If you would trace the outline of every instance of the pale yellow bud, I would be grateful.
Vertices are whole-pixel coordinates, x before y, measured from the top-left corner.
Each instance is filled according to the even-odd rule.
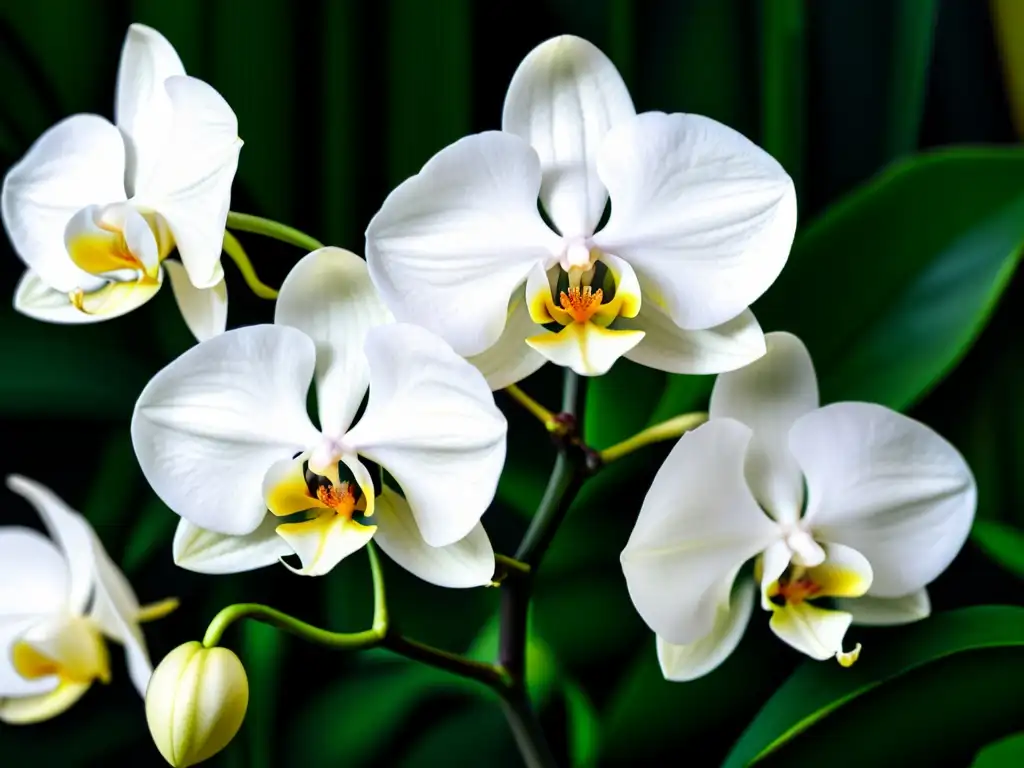
[[[146,713],[150,732],[161,754],[174,768],[186,768],[208,759],[223,749],[237,733],[244,719],[249,696],[247,676],[239,658],[229,649],[218,647],[208,648],[194,641],[178,647],[165,657],[155,669],[146,691]]]

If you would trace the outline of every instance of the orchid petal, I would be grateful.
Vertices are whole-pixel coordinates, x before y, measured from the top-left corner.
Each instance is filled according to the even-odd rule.
[[[805,601],[797,604],[788,604],[782,607],[774,606],[770,624],[772,631],[782,640],[797,650],[817,660],[826,660],[843,653],[842,645],[846,632],[850,626],[852,618],[849,613],[822,608]]]
[[[144,696],[152,670],[145,642],[138,621],[140,606],[133,590],[125,577],[109,557],[98,537],[92,533],[92,548],[97,576],[94,602],[91,617],[107,636],[123,644],[125,651],[129,677],[139,694]]]
[[[0,584],[9,585],[18,584],[17,589],[11,588],[0,590],[0,623],[8,617],[31,616],[54,612],[64,607],[69,593],[69,572],[67,563],[59,550],[44,536],[35,530],[18,526],[6,526],[0,529]],[[4,650],[0,644],[0,655]]]
[[[598,151],[609,129],[636,114],[626,85],[610,59],[589,41],[570,35],[563,35],[540,44],[527,55],[514,73],[504,104],[502,124],[503,130],[520,136],[536,149],[540,158],[543,177],[540,196],[545,209],[559,231],[567,237],[592,235],[603,214],[608,196],[596,170]]]
[[[708,329],[694,331],[681,329],[652,301],[642,306],[637,316],[633,319],[621,318],[615,321],[615,329],[644,331],[645,336],[636,346],[623,356],[644,366],[677,374],[710,374],[731,371],[750,364],[761,357],[765,351],[764,335],[751,310],[746,310],[730,321]]]
[[[161,160],[162,152],[167,143],[173,119],[173,107],[164,85],[168,77],[185,75],[184,67],[176,51],[163,35],[148,26],[136,23],[129,26],[122,50],[117,80],[114,115],[116,124],[124,136],[127,150],[126,181],[130,196],[136,188],[145,184]]]
[[[153,209],[165,219],[173,235],[180,257],[192,283],[198,288],[210,288],[223,279],[219,264],[233,180],[241,147],[236,116],[221,95],[209,85],[192,77],[175,76],[166,80],[165,87],[173,107],[173,125],[161,161],[145,184],[136,186],[134,203]]]
[[[638,345],[644,337],[644,332],[637,330],[616,330],[604,328],[590,321],[582,323],[574,321],[556,333],[543,333],[527,338],[526,343],[548,360],[560,366],[568,367],[581,376],[599,376],[605,374],[616,361]]]
[[[977,492],[969,467],[955,448],[927,426],[876,404],[847,402],[830,405],[799,418],[790,432],[790,447],[806,477],[808,500],[804,520],[818,539],[850,546],[866,557],[875,572],[870,594],[875,597],[901,597],[922,588],[944,571],[965,543],[974,517]]]
[[[67,564],[67,609],[73,614],[78,615],[84,610],[93,592],[95,577],[95,568],[92,552],[92,531],[84,517],[73,510],[51,491],[40,484],[19,475],[8,475],[7,487],[28,501],[36,510],[54,541],[58,544]]]
[[[633,532],[620,558],[631,598],[644,621],[666,642],[682,646],[701,640],[713,631],[721,606],[728,605],[734,580],[741,566],[782,536],[779,527],[759,508],[744,480],[743,463],[750,437],[750,429],[734,420],[724,419],[709,422],[683,436],[669,454],[656,475],[644,501]]]
[[[804,503],[803,474],[789,447],[789,432],[796,419],[818,408],[819,399],[817,381],[811,358],[804,344],[791,333],[777,332],[765,335],[766,354],[748,366],[720,375],[713,389],[709,411],[711,418],[729,417],[748,425],[754,432],[746,462],[746,477],[758,501],[774,517],[781,522],[793,523],[800,517]]]
[[[126,199],[124,187],[125,149],[121,135],[111,123],[96,115],[75,115],[57,123],[36,140],[22,159],[7,172],[0,195],[0,209],[7,233],[18,256],[52,288],[64,292],[80,288],[92,290],[103,282],[78,268],[69,258],[64,243],[65,226],[75,213],[90,204],[118,202]]]
[[[398,323],[371,329],[364,347],[370,364],[370,398],[364,415],[342,441],[352,450],[380,464],[394,477],[404,494],[426,543],[436,547],[450,545],[470,534],[493,499],[505,457],[507,425],[482,374],[435,335],[417,326]]]
[[[178,524],[173,543],[174,562],[180,567],[193,572],[216,575],[249,571],[275,564],[281,558],[292,553],[291,547],[276,532],[280,521],[268,514],[254,531],[244,536],[230,536],[203,529],[182,518]]]
[[[425,542],[407,502],[402,496],[385,486],[377,499],[373,521],[378,527],[375,540],[382,550],[401,566],[423,580],[443,587],[466,588],[487,585],[492,581],[495,565],[494,552],[483,526],[479,523],[462,539],[443,547],[433,547]]]
[[[282,559],[287,568],[300,575],[315,576],[324,575],[334,568],[341,560],[365,546],[373,536],[377,529],[375,525],[365,525],[329,511],[325,511],[315,518],[303,522],[278,525],[277,532],[301,560],[302,568],[295,568]]]
[[[796,225],[796,200],[792,180],[772,157],[731,128],[703,116],[650,112],[615,125],[607,135],[598,158],[598,173],[610,192],[613,210],[607,226],[594,237],[596,247],[625,259],[637,273],[646,301],[657,302],[680,327],[691,329],[711,328],[739,315],[774,282],[788,257]]]
[[[12,725],[23,725],[35,723],[50,719],[64,712],[79,700],[91,687],[92,681],[85,682],[61,681],[52,692],[25,697],[0,699],[0,721]]]
[[[905,596],[896,598],[880,598],[867,595],[852,599],[839,598],[835,600],[835,608],[850,613],[853,617],[853,624],[871,626],[891,626],[907,624],[927,618],[931,612],[930,600],[926,589],[922,589]]]
[[[198,341],[204,341],[224,332],[227,324],[227,287],[223,277],[210,288],[196,288],[191,282],[183,266],[175,260],[166,260],[163,264],[169,277],[174,297],[187,326]]]
[[[348,429],[365,395],[369,380],[368,365],[363,351],[366,335],[370,328],[391,321],[391,315],[381,302],[369,276],[365,262],[355,254],[339,248],[327,247],[308,254],[292,268],[281,287],[275,309],[275,323],[295,327],[307,334],[317,344],[315,377],[321,430],[328,436],[338,438]]]
[[[686,682],[703,676],[714,670],[728,658],[738,645],[748,624],[754,607],[755,583],[748,579],[736,583],[728,602],[718,606],[712,631],[703,638],[685,645],[674,645],[661,638],[657,637],[657,653],[660,666],[665,679],[676,682]]]
[[[507,321],[501,336],[495,344],[483,352],[468,359],[484,376],[492,390],[503,389],[524,379],[542,367],[548,360],[531,348],[526,342],[526,338],[535,334],[540,330],[531,318],[524,296],[518,292],[511,298]]]
[[[176,513],[203,528],[232,536],[253,533],[267,514],[262,493],[262,477],[271,464],[310,447],[321,438],[306,414],[306,399],[315,364],[315,348],[308,336],[293,328],[265,325],[234,329],[194,346],[159,372],[147,385],[136,404],[131,427],[133,443],[142,471],[159,497]]]
[[[500,132],[486,132],[465,137],[434,155],[419,173],[392,191],[366,231],[366,254],[370,275],[386,303],[398,320],[417,323],[441,336],[462,356],[480,355],[498,341],[506,324],[508,301],[534,263],[553,261],[560,240],[543,222],[536,207],[541,181],[540,165],[536,152],[518,137]]]

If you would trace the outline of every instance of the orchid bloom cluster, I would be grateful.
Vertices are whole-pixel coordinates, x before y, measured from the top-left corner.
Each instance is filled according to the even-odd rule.
[[[72,116],[47,131],[3,180],[2,214],[11,242],[27,269],[13,300],[19,312],[44,322],[81,323],[117,318],[151,299],[168,273],[179,308],[199,342],[154,376],[136,402],[130,432],[139,464],[152,489],[180,519],[171,550],[177,565],[204,574],[232,574],[281,563],[300,576],[323,576],[371,541],[408,572],[437,586],[467,588],[497,583],[495,552],[481,521],[495,494],[506,456],[506,421],[492,396],[552,362],[572,376],[602,376],[621,358],[675,374],[717,374],[707,423],[681,437],[658,472],[620,559],[629,594],[652,632],[665,678],[686,681],[712,671],[734,650],[758,604],[778,638],[811,658],[853,664],[861,650],[844,639],[851,624],[898,624],[925,618],[930,610],[926,587],[951,563],[966,539],[976,507],[975,481],[959,452],[928,427],[876,404],[819,402],[814,366],[803,342],[786,332],[763,334],[749,306],[770,287],[785,265],[797,225],[794,183],[775,160],[739,133],[705,116],[636,111],[620,74],[600,50],[576,36],[557,37],[532,50],[512,76],[499,129],[468,136],[441,150],[388,196],[366,230],[365,258],[337,247],[318,248],[297,261],[279,290],[272,323],[228,329],[221,251],[240,145],[234,113],[212,87],[187,75],[171,44],[153,29],[133,24],[126,37],[117,82],[114,124],[92,114]],[[170,602],[143,609],[84,518],[36,483],[13,476],[8,485],[35,505],[57,546],[31,529],[0,528],[0,719],[14,723],[53,717],[110,674],[106,640],[125,645],[131,681],[144,692],[151,672],[138,623],[173,608]],[[146,702],[154,738],[169,763],[188,766],[222,748],[240,726],[248,693],[238,659],[192,642],[172,653],[154,676]],[[222,683],[203,689],[203,673]]]

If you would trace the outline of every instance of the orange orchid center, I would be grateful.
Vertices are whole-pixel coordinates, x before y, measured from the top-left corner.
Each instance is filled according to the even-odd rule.
[[[812,598],[820,592],[822,587],[806,574],[793,577],[779,579],[777,594],[772,597],[781,597],[787,605],[798,605],[807,599]]]
[[[590,286],[568,287],[568,291],[562,291],[559,296],[561,308],[567,312],[575,322],[586,323],[601,307],[604,292],[599,288],[593,292]]]
[[[338,485],[325,484],[317,486],[316,493],[317,499],[330,508],[337,514],[346,517],[350,517],[357,507],[357,501],[354,489],[350,482],[342,482]]]

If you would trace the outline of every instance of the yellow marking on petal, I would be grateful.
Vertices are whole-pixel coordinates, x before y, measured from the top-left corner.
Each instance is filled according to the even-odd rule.
[[[23,677],[28,680],[33,680],[59,674],[61,667],[59,663],[41,653],[29,643],[22,641],[17,641],[12,648],[11,659],[14,669]]]
[[[837,653],[836,658],[839,664],[845,668],[849,668],[858,660],[862,647],[861,643],[857,643],[855,647],[850,651],[841,651]]]
[[[63,680],[58,685],[56,689],[51,692],[34,696],[0,699],[0,721],[13,725],[27,725],[50,719],[64,712],[80,699],[91,686],[91,682],[78,682]]]
[[[180,601],[176,598],[168,598],[157,602],[142,606],[136,616],[136,622],[143,623],[154,621],[165,617],[171,613],[179,607]]]
[[[80,288],[68,294],[70,303],[81,312],[91,315],[104,315],[126,311],[125,307],[129,306],[133,309],[148,301],[162,287],[159,281],[145,277],[139,281],[110,283],[99,289],[90,293],[84,293]]]
[[[77,617],[60,626],[58,634],[52,639],[60,649],[60,658],[52,658],[29,641],[19,640],[11,648],[11,661],[18,674],[29,680],[57,675],[61,680],[82,683],[89,683],[96,679],[108,684],[111,678],[109,652],[102,634],[97,626],[89,619]]]
[[[296,458],[275,463],[268,471],[265,479],[264,490],[265,503],[270,512],[277,516],[286,516],[311,509],[322,509],[328,507],[323,501],[311,494],[305,478],[304,468],[305,454]]]
[[[853,598],[863,596],[870,587],[871,581],[862,573],[850,568],[841,566],[826,561],[820,565],[807,569],[807,574],[818,587],[818,596],[825,597],[836,597]]]
[[[302,569],[293,569],[298,573],[306,575],[321,574],[333,566],[333,562],[324,569],[321,562],[328,550],[328,544],[334,544],[331,560],[338,560],[337,545],[341,538],[346,539],[346,549],[353,551],[365,545],[376,531],[376,526],[368,526],[352,521],[351,518],[332,510],[320,511],[315,517],[301,522],[281,524],[275,530],[297,551],[303,564]],[[317,537],[315,549],[310,552],[301,547],[301,542],[311,536]]]
[[[615,268],[608,259],[601,262],[606,266],[605,287],[611,290],[614,286],[614,294],[612,299],[601,307],[594,321],[606,326],[617,317],[635,318],[640,311],[641,303],[641,297],[638,287],[636,292],[626,287],[622,278],[622,271]]]
[[[142,263],[129,249],[122,232],[105,225],[101,222],[100,227],[105,231],[101,232],[90,231],[82,233],[71,239],[67,244],[67,251],[72,261],[82,270],[97,275],[123,269],[144,270]]]

